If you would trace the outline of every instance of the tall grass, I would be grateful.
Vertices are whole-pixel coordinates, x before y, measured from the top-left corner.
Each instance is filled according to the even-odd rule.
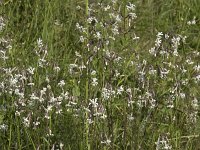
[[[172,1],[150,0],[120,0],[100,1],[86,0],[82,1],[74,0],[26,0],[22,1],[14,0],[0,1],[0,36],[0,149],[32,150],[51,150],[56,149],[69,150],[124,149],[128,150],[137,149],[179,149],[196,150],[200,148],[199,107],[200,95],[199,91],[200,71],[199,63],[200,57],[200,36],[199,32],[200,4],[199,0],[180,0]]]

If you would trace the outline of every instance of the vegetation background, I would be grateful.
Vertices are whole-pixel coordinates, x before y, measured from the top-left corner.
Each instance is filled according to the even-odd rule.
[[[196,150],[200,149],[200,122],[199,113],[200,89],[199,85],[200,77],[200,0],[98,0],[94,1],[82,0],[2,0],[0,4],[0,137],[0,150],[10,149],[23,150],[47,150],[62,149],[82,150],[121,149],[128,150],[175,149]]]

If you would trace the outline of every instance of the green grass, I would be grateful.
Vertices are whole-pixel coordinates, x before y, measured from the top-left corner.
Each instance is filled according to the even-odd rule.
[[[67,0],[3,0],[0,5],[0,30],[0,75],[0,150],[50,150],[54,149],[73,150],[105,150],[109,149],[113,150],[152,149],[198,150],[200,146],[199,141],[200,128],[199,109],[200,94],[199,82],[200,71],[199,66],[200,54],[200,0],[178,0],[174,1],[150,0],[129,0],[117,1]]]

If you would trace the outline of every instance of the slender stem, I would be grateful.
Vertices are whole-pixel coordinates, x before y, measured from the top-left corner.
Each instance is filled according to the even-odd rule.
[[[89,137],[89,124],[87,120],[88,118],[88,112],[86,112],[85,124],[86,136],[86,141],[87,149],[90,150]],[[85,5],[86,9],[85,7],[86,21],[87,37],[86,43],[86,47],[87,47],[89,34],[87,19],[89,14],[89,1],[87,0],[85,0]],[[86,88],[85,92],[85,96],[86,104],[88,103],[88,99],[89,97],[88,92],[89,94],[89,89],[88,74],[88,69],[87,67],[86,77],[86,81],[85,90]]]
[[[85,0],[85,4],[86,10],[85,9],[86,13],[85,11],[87,17],[89,13],[88,9],[89,7],[89,0]]]

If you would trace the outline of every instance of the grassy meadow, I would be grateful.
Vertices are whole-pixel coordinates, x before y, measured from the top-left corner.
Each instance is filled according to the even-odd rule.
[[[200,150],[200,32],[200,0],[195,0],[0,0],[0,150]]]

